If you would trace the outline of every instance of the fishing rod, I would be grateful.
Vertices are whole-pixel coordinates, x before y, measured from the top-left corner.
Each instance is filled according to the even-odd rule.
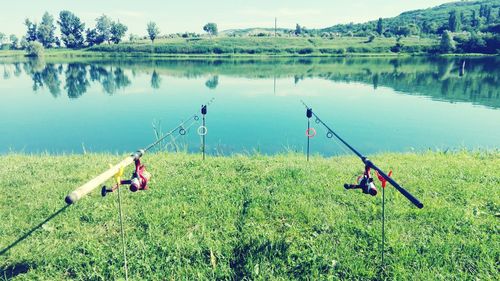
[[[341,137],[322,120],[317,116],[309,106],[302,101],[307,110],[305,115],[309,118],[313,116],[316,118],[316,123],[321,124],[328,130],[327,137],[332,138],[330,137],[334,136],[340,141],[348,148],[357,156],[358,156],[365,165],[365,172],[364,176],[368,176],[363,182],[358,185],[345,185],[347,189],[361,188],[366,194],[376,195],[376,189],[373,189],[373,183],[369,174],[371,169],[375,170],[383,184],[384,181],[388,182],[397,190],[418,208],[423,208],[423,204],[416,198],[382,170],[378,167],[370,160],[365,156],[359,152]],[[312,137],[311,129],[312,128],[308,128],[307,135]]]
[[[127,261],[126,240],[124,227],[120,186],[125,184],[129,185],[132,192],[140,190],[147,190],[151,174],[147,172],[145,167],[140,160],[143,155],[157,145],[176,132],[180,135],[185,135],[187,131],[195,122],[199,120],[199,116],[195,114],[183,121],[174,128],[162,136],[157,136],[157,140],[142,149],[140,149],[128,156],[120,162],[78,188],[66,196],[65,200],[68,206],[75,203],[87,194],[91,192],[103,183],[113,177],[115,184],[110,187],[102,186],[101,193],[103,197],[110,192],[118,191],[118,208],[120,229],[121,237],[122,251],[125,275],[125,280],[128,280],[128,268]],[[124,172],[124,168],[133,162],[135,163],[135,169],[130,180],[121,180]],[[214,101],[211,99],[208,104]],[[184,125],[191,122],[188,126]],[[205,107],[205,115],[206,113],[206,104]]]
[[[192,120],[199,121],[199,115],[195,114],[187,119],[178,124],[178,125],[164,135],[160,137],[155,141],[144,148],[140,149],[128,156],[117,164],[111,167],[107,170],[97,176],[79,187],[70,193],[65,198],[65,202],[68,204],[73,204],[108,180],[119,173],[121,169],[135,163],[135,172],[130,180],[120,181],[120,184],[130,184],[130,191],[145,190],[148,188],[147,184],[151,175],[145,170],[145,166],[141,164],[140,158],[147,152],[173,134],[178,131],[181,134],[185,133],[185,125]],[[104,196],[106,193],[116,190],[116,185],[110,189],[106,187],[101,191]]]
[[[373,196],[377,195],[377,191],[370,171],[371,169],[375,170],[376,174],[382,185],[382,214],[381,219],[382,223],[381,234],[382,238],[381,245],[381,279],[385,279],[383,277],[385,267],[384,256],[385,248],[384,250],[385,240],[385,188],[388,181],[389,183],[412,203],[419,208],[423,208],[423,204],[417,199],[394,180],[391,178],[392,170],[387,174],[379,168],[370,160],[365,156],[359,152],[342,138],[314,113],[312,109],[303,101],[301,101],[306,108],[306,116],[308,119],[308,128],[306,131],[306,135],[308,138],[308,148],[307,152],[309,155],[309,139],[316,135],[316,131],[310,127],[309,119],[314,116],[317,124],[322,124],[327,130],[327,138],[332,138],[334,136],[352,152],[361,159],[365,166],[363,175],[358,177],[357,184],[344,184],[344,189],[361,189],[365,194],[369,194]]]

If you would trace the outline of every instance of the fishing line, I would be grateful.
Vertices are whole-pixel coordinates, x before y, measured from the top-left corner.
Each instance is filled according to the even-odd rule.
[[[168,152],[169,146],[175,147],[173,146],[177,146],[176,141],[176,140],[182,136],[185,136],[189,131],[189,129],[193,127],[197,122],[199,119],[194,119],[190,124],[183,128],[179,129],[179,134],[174,136],[172,135],[171,141],[166,144],[165,145],[164,147]]]

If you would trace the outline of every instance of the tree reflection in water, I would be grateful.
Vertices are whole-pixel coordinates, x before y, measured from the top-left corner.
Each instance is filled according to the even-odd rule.
[[[60,85],[64,84],[64,90],[69,98],[78,98],[88,90],[91,84],[97,83],[101,85],[104,92],[111,95],[132,85],[132,81],[126,73],[132,73],[135,81],[135,74],[151,73],[149,84],[152,89],[160,89],[162,85],[162,73],[173,77],[189,79],[201,79],[207,88],[216,89],[219,84],[219,76],[240,77],[255,79],[285,79],[290,78],[292,83],[299,84],[303,79],[316,78],[338,82],[354,82],[371,85],[375,91],[380,87],[389,87],[400,93],[412,95],[424,95],[435,99],[453,102],[459,101],[470,102],[500,109],[500,72],[498,67],[500,58],[494,57],[470,58],[435,58],[417,57],[415,58],[320,58],[248,59],[216,59],[150,60],[146,59],[126,60],[115,60],[86,63],[53,64],[40,60],[30,60],[23,63],[3,64],[3,76],[5,80],[20,76],[22,70],[32,78],[34,92],[46,87],[54,97],[60,97],[62,90]]]

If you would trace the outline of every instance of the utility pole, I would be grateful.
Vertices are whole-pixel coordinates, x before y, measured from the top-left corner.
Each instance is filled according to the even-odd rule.
[[[274,35],[275,39],[277,36],[277,19],[275,16],[275,22]]]

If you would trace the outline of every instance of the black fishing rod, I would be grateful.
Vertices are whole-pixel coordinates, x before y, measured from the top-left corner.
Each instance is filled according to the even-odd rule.
[[[309,119],[310,114],[316,118],[316,123],[321,124],[328,130],[328,134],[334,136],[353,152],[354,154],[358,156],[365,165],[366,169],[372,169],[376,171],[379,175],[393,186],[397,190],[418,208],[423,208],[423,204],[416,198],[399,184],[378,167],[370,160],[365,156],[359,152],[342,138],[315,114],[312,109],[306,104],[302,101],[303,105],[307,108],[306,114]]]
[[[391,177],[392,171],[387,174],[379,168],[365,156],[359,152],[341,137],[316,115],[310,107],[302,101],[302,102],[306,108],[306,116],[308,119],[308,128],[306,132],[307,138],[312,138],[317,133],[314,129],[310,127],[309,119],[313,116],[316,118],[316,123],[321,124],[328,130],[327,137],[331,138],[334,136],[347,147],[357,156],[361,159],[365,166],[364,174],[358,178],[358,184],[346,184],[343,186],[347,189],[362,189],[363,193],[374,196],[377,194],[377,190],[373,182],[373,179],[370,173],[370,169],[375,170],[378,178],[382,184],[382,214],[381,219],[382,223],[381,234],[382,238],[381,243],[381,279],[383,279],[385,267],[384,256],[385,248],[384,250],[385,240],[385,188],[387,181],[397,190],[410,201],[419,208],[423,208],[423,204],[417,199],[394,180]],[[308,155],[309,153],[309,139],[308,141]]]

